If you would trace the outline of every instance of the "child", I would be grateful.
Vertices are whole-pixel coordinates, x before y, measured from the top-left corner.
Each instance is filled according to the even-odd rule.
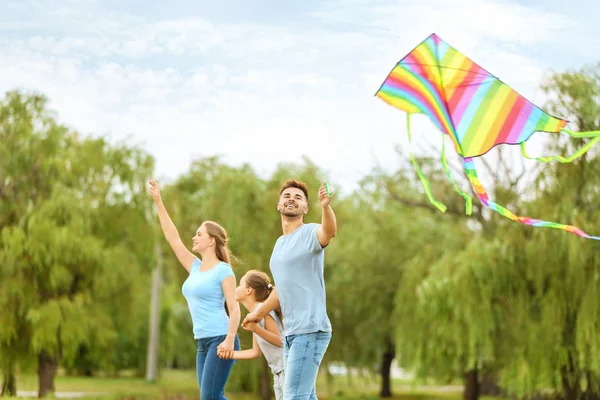
[[[254,359],[264,355],[273,374],[275,396],[277,400],[283,400],[284,368],[283,364],[282,319],[279,310],[268,313],[258,324],[254,322],[246,324],[245,329],[253,332],[253,344],[251,349],[233,352],[234,360]],[[273,289],[273,285],[270,282],[268,275],[263,272],[255,270],[249,270],[240,280],[235,292],[235,299],[245,307],[249,312],[256,311],[268,297]]]

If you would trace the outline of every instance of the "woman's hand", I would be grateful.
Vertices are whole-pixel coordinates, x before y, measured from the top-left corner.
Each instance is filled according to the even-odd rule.
[[[234,338],[230,337],[226,337],[226,338],[217,348],[217,353],[220,358],[227,359],[233,359],[234,345]]]
[[[161,198],[160,188],[155,180],[150,180],[149,183],[149,191],[152,197],[155,202],[159,201]]]

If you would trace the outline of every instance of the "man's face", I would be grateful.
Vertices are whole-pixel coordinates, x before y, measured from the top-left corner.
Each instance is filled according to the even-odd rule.
[[[306,198],[302,190],[294,187],[291,187],[286,189],[281,193],[277,208],[280,213],[285,216],[290,217],[300,216],[306,214],[308,211],[308,203]]]

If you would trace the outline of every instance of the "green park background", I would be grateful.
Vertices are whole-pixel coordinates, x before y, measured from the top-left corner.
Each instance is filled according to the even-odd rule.
[[[436,197],[449,207],[443,215],[429,203],[405,150],[399,147],[397,171],[369,170],[355,190],[348,191],[332,182],[336,194],[332,204],[338,219],[338,235],[326,252],[325,272],[328,310],[334,333],[317,381],[320,399],[535,399],[600,400],[600,243],[559,230],[524,226],[488,210],[473,196],[473,215],[465,215],[464,204],[447,179],[437,154],[417,157]],[[0,100],[0,371],[3,396],[82,396],[101,399],[192,399],[200,397],[194,370],[196,350],[188,309],[180,289],[186,276],[162,236],[146,182],[157,175],[152,155],[130,142],[109,142],[106,138],[84,134],[61,124],[43,94],[12,90]],[[319,222],[320,214],[316,193],[326,174],[313,159],[278,165],[270,176],[260,176],[248,165],[229,166],[218,157],[196,159],[185,173],[163,184],[163,200],[186,244],[204,219],[218,221],[227,229],[234,254],[240,259],[233,266],[238,278],[248,269],[269,270],[269,256],[282,227],[275,207],[281,183],[292,177],[309,183],[312,208],[305,221]],[[522,161],[517,147],[501,146],[475,163],[484,170],[492,199],[521,215],[575,225],[592,234],[600,234],[600,150],[597,146],[572,163]],[[572,131],[600,130],[600,64],[562,73],[549,73],[540,84],[550,100],[542,107],[551,114],[569,119]],[[225,390],[232,400],[272,398],[272,375],[263,359],[237,362]],[[548,137],[543,153],[569,155],[589,140],[539,133]],[[461,189],[473,192],[459,168],[452,172]],[[241,347],[251,347],[251,337],[240,327]]]

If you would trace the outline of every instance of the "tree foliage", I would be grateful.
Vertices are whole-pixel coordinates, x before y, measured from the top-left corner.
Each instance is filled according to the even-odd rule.
[[[421,184],[409,167],[391,173],[374,170],[362,177],[357,189],[336,195],[333,205],[338,221],[338,235],[326,251],[327,307],[335,331],[323,365],[341,363],[351,368],[382,374],[382,395],[389,395],[389,368],[393,360],[418,378],[449,382],[475,371],[481,380],[491,378],[506,391],[522,397],[550,389],[567,399],[591,399],[600,397],[600,315],[598,243],[557,230],[527,227],[488,212],[475,201],[473,217],[464,218],[464,206],[433,159],[418,160],[431,182],[435,197],[449,206],[444,216],[422,199]],[[155,246],[157,238],[164,261],[159,359],[163,368],[195,368],[195,349],[188,309],[180,289],[187,275],[160,236],[144,183],[153,173],[153,158],[137,147],[81,135],[58,123],[43,96],[10,91],[0,103],[0,363],[6,392],[14,391],[16,367],[28,371],[40,366],[40,392],[52,391],[52,379],[59,365],[69,373],[118,373],[126,368],[143,372],[148,328],[150,276],[155,264]],[[308,182],[311,208],[305,222],[320,222],[317,189],[328,174],[308,159],[280,165],[269,176],[260,176],[248,165],[231,166],[215,156],[194,161],[186,172],[164,186],[163,198],[185,244],[203,221],[214,220],[226,228],[235,258],[233,265],[238,281],[249,268],[269,272],[269,255],[282,230],[276,206],[281,184],[289,178]],[[573,224],[597,235],[600,182],[600,152],[596,148],[572,164],[544,163],[525,196],[516,192],[521,175],[499,179],[512,170],[500,153],[499,167],[487,164],[498,202],[527,215]],[[543,86],[549,97],[548,111],[573,120],[574,130],[600,130],[600,65],[551,75]],[[227,390],[258,391],[270,375],[263,360],[238,362]],[[549,138],[546,153],[569,154],[586,141],[559,136]],[[243,349],[251,346],[251,335],[239,328]]]

